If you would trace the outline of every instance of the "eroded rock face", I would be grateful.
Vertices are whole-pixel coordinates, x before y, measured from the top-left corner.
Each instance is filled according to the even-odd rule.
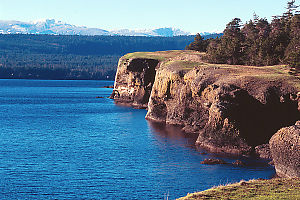
[[[223,80],[217,77],[223,72],[218,69],[194,69],[184,74],[182,71],[171,70],[168,68],[160,68],[157,72],[148,107],[147,119],[172,124],[181,125],[186,132],[193,132],[199,134],[196,144],[212,152],[236,154],[251,154],[254,150],[255,146],[267,143],[273,134],[279,129],[285,125],[293,124],[300,117],[298,109],[298,99],[292,98],[290,96],[292,92],[282,86],[266,82],[257,84],[262,84],[260,90],[256,91],[252,88],[245,87],[246,79],[240,80]]]
[[[159,62],[153,59],[145,59],[141,58],[133,59],[128,59],[122,58],[124,59],[120,59],[117,71],[114,88],[111,98],[115,99],[118,102],[129,104],[133,106],[146,108],[147,106],[150,95],[154,81],[156,72],[156,68]]]
[[[268,144],[264,144],[256,146],[255,149],[256,154],[260,157],[260,158],[267,159],[271,160],[272,158],[270,150],[269,143]]]
[[[285,177],[289,178],[300,177],[300,120],[295,125],[288,127],[283,128],[279,130],[276,134],[274,134],[270,140],[270,148],[274,163],[277,175],[281,177]]]
[[[161,62],[151,59],[138,59],[124,60],[120,59],[114,90],[112,97],[117,100],[149,108],[145,119],[181,126],[183,131],[199,135],[196,144],[203,148],[213,152],[237,154],[250,154],[255,152],[255,146],[267,143],[274,133],[281,128],[293,124],[300,119],[300,114],[298,106],[300,101],[300,93],[284,79],[273,79],[269,77],[269,69],[261,72],[261,68],[226,67],[197,63],[193,63],[184,61],[168,60]],[[260,77],[256,75],[261,73],[266,73]]]

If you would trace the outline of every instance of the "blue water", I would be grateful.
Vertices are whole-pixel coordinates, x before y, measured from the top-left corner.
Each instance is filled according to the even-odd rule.
[[[162,199],[166,198],[173,199],[184,196],[188,193],[203,190],[217,185],[255,178],[270,178],[274,173],[274,169],[261,162],[249,159],[243,159],[250,165],[246,167],[234,167],[230,165],[217,165],[213,166],[200,164],[201,160],[215,156],[210,154],[202,155],[194,146],[195,136],[186,135],[178,131],[177,127],[167,127],[157,124],[153,124],[145,120],[146,110],[141,110],[115,105],[111,99],[95,97],[108,97],[113,90],[101,87],[107,85],[112,85],[114,82],[102,81],[59,81],[37,80],[0,80],[0,199]],[[235,158],[225,158],[226,162],[233,162]]]

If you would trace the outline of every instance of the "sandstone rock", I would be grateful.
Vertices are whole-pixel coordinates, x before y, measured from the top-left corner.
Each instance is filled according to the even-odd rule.
[[[114,88],[111,98],[115,99],[117,103],[118,102],[125,103],[138,107],[142,107],[146,108],[147,106],[155,76],[156,72],[155,71],[157,66],[159,62],[159,60],[138,58],[134,59],[128,59],[122,58],[119,62],[116,76]]]
[[[270,165],[273,165],[274,167],[274,161],[272,159],[271,161],[267,163]]]
[[[295,125],[288,127],[283,128],[279,130],[276,134],[274,134],[270,140],[270,148],[274,163],[277,175],[281,177],[287,177],[289,178],[300,177],[300,120]]]
[[[238,166],[246,166],[246,164],[240,160],[236,160],[236,161],[232,163],[233,165]]]
[[[205,159],[205,160],[200,163],[203,164],[214,165],[217,164],[226,164],[228,163],[221,159]]]
[[[270,150],[269,144],[261,144],[263,145],[256,146],[255,149],[256,154],[261,158],[266,159],[272,159],[271,153]]]

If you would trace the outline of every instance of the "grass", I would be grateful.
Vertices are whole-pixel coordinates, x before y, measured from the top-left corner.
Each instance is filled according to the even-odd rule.
[[[287,179],[276,178],[268,180],[251,180],[247,182],[243,181],[237,183],[224,186],[221,186],[200,192],[189,194],[185,197],[180,198],[179,200],[197,200],[212,199],[229,200],[227,199],[234,200],[241,200],[239,199],[248,200],[248,199],[255,200],[280,200],[287,199],[296,200],[300,200],[300,179]]]
[[[167,58],[156,53],[152,52],[134,52],[136,53],[131,53],[127,54],[124,56],[123,57],[123,58],[128,59],[142,58],[151,59],[155,59],[161,61],[163,61],[167,59]]]
[[[220,72],[228,73],[228,78],[244,79],[247,78],[254,78],[257,80],[273,82],[284,82],[294,87],[299,91],[300,91],[300,78],[299,76],[291,75],[289,73],[289,69],[286,65],[264,66],[257,67],[257,66],[232,65],[225,64],[205,64],[201,65],[202,68],[206,68],[208,69],[212,67],[217,67]]]
[[[187,71],[193,69],[194,67],[199,65],[201,63],[193,61],[177,60],[170,60],[170,61],[163,63],[162,67],[167,67],[172,69],[187,70]]]
[[[128,59],[141,58],[156,59],[160,61],[164,61],[172,58],[179,57],[185,55],[203,55],[203,53],[198,52],[194,51],[184,50],[173,50],[169,51],[165,51],[149,52],[136,52],[127,54],[122,57],[123,58]]]
[[[205,54],[200,52],[185,50],[174,50],[172,51],[144,52],[140,52],[130,53],[122,57],[122,62],[127,62],[127,60],[138,58],[154,59],[158,60],[161,64],[161,68],[167,69],[172,71],[176,73],[184,74],[196,67],[205,71],[213,76],[220,77],[233,80],[256,80],[264,82],[284,82],[300,91],[300,76],[290,75],[289,73],[289,69],[286,65],[266,66],[261,67],[253,66],[236,65],[220,64],[216,64],[204,63],[202,59]]]
[[[122,58],[128,59],[141,58],[156,59],[160,61],[164,61],[168,59],[168,58],[172,58],[182,54],[184,53],[184,51],[178,50],[175,50],[171,51],[166,51],[148,52],[136,52],[127,54]]]

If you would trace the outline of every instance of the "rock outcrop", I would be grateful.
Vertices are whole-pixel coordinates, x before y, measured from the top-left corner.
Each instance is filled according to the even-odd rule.
[[[156,72],[156,68],[159,62],[158,60],[152,59],[140,58],[129,60],[131,59],[122,58],[119,62],[117,72],[116,79],[113,92],[111,98],[115,99],[116,101],[129,104],[133,106],[138,107],[146,108],[147,106],[151,91],[153,85]]]
[[[206,159],[200,163],[203,164],[214,165],[219,164],[229,164],[227,162],[221,159]]]
[[[270,140],[270,148],[274,163],[277,175],[281,177],[291,178],[300,177],[300,120],[295,125],[287,127],[281,129],[275,134],[274,134]]]
[[[259,145],[255,147],[255,152],[258,156],[259,157],[264,159],[268,159],[271,160],[272,158],[272,156],[270,150],[269,144],[261,144],[263,145]]]
[[[298,108],[300,97],[300,83],[297,77],[289,75],[284,66],[257,67],[209,64],[202,61],[203,54],[191,51],[171,51],[167,52],[142,53],[129,54],[120,59],[114,90],[112,97],[118,101],[130,103],[134,105],[149,108],[145,119],[181,126],[184,131],[198,134],[197,145],[214,152],[221,152],[235,154],[253,154],[255,146],[267,143],[274,133],[281,128],[293,124],[300,119],[300,113]]]

